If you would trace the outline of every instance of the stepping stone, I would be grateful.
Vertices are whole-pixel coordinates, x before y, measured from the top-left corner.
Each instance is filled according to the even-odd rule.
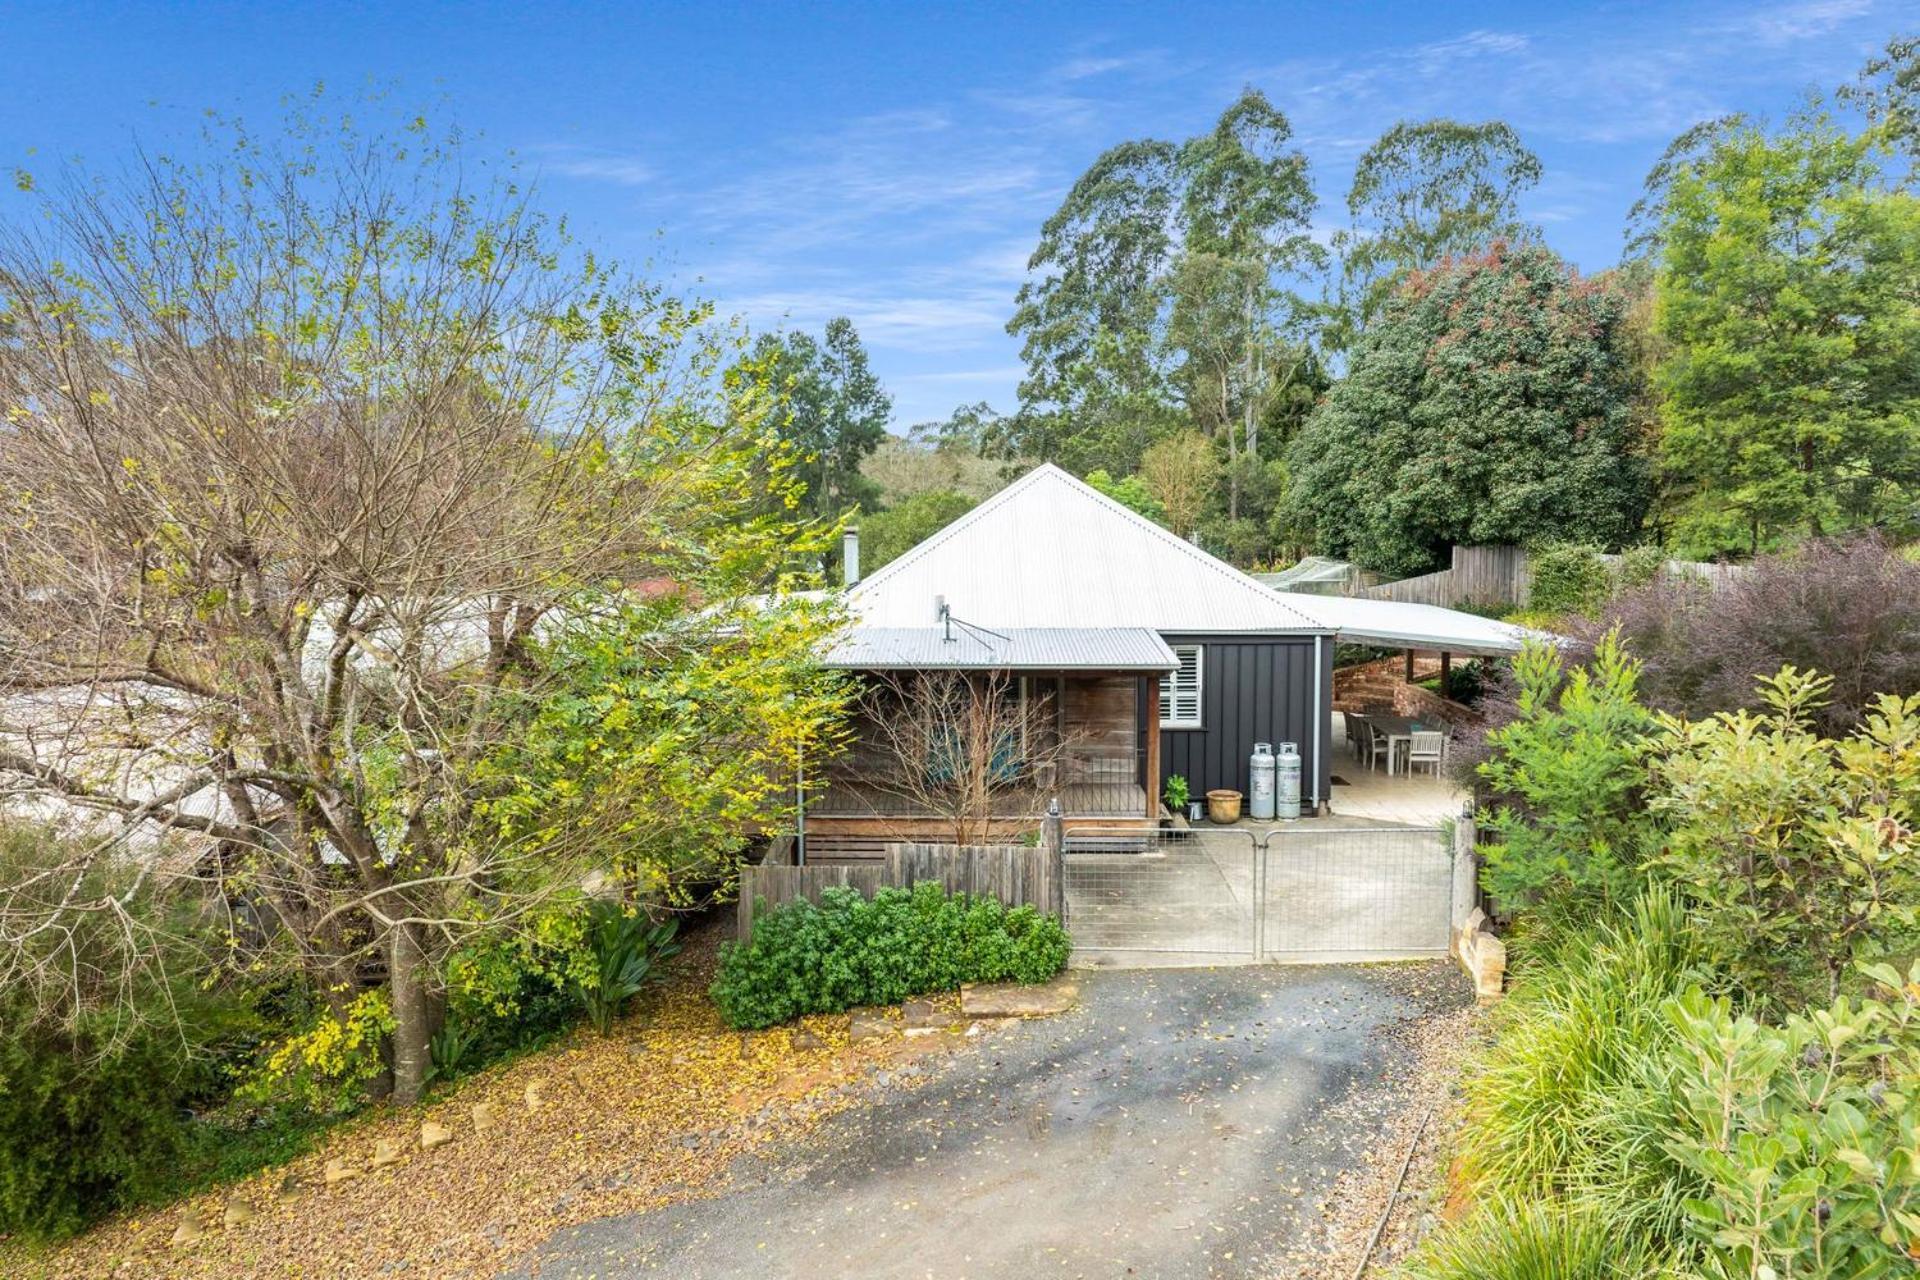
[[[904,1022],[910,1033],[914,1030],[938,1030],[952,1025],[956,1021],[955,1016],[938,1008],[933,1002],[925,1000],[912,1000],[903,1005]]]
[[[445,1126],[433,1121],[426,1121],[420,1126],[419,1141],[422,1150],[432,1150],[451,1142],[454,1137],[453,1131]]]
[[[194,1209],[183,1210],[178,1226],[170,1239],[173,1247],[183,1247],[195,1244],[205,1237],[206,1233],[199,1211]]]
[[[892,1022],[876,1014],[857,1012],[850,1017],[850,1040],[854,1042],[892,1037],[896,1032],[896,1027]]]
[[[497,1119],[495,1106],[490,1103],[476,1103],[472,1108],[472,1121],[476,1133],[487,1133],[496,1127]]]
[[[827,1047],[826,1043],[820,1036],[805,1028],[798,1028],[791,1033],[790,1040],[790,1048],[795,1051],[817,1051]]]
[[[298,1194],[301,1189],[301,1184],[298,1176],[291,1169],[284,1174],[276,1190],[276,1194],[282,1198],[290,1198]]]
[[[255,1211],[243,1200],[235,1198],[227,1202],[224,1209],[223,1220],[224,1227],[228,1230],[245,1227],[255,1220]]]
[[[324,1171],[324,1181],[329,1186],[346,1181],[359,1176],[360,1170],[350,1165],[342,1158],[335,1157],[327,1160]]]
[[[1010,983],[988,984],[965,984],[961,990],[961,1012],[969,1017],[1039,1017],[1061,1013],[1073,1007],[1078,1002],[1078,983],[1071,979],[1062,976],[1045,984],[1034,986]]]
[[[545,1093],[546,1083],[543,1079],[528,1083],[523,1092],[524,1103],[528,1111],[537,1113],[545,1104]]]
[[[384,1138],[376,1141],[374,1156],[371,1163],[373,1168],[386,1168],[400,1163],[401,1157],[397,1144],[393,1140]]]

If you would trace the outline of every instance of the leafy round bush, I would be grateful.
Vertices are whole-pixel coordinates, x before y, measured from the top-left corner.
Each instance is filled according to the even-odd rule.
[[[1043,982],[1061,971],[1071,947],[1060,921],[1027,905],[1010,909],[993,899],[949,894],[930,881],[907,889],[883,888],[869,900],[853,889],[828,889],[818,905],[799,900],[757,916],[751,942],[724,946],[711,995],[730,1026],[761,1029],[812,1013],[839,1012],[856,1006],[894,1003],[913,995],[955,989],[964,982]]]
[[[209,1063],[185,1055],[178,1036],[159,1030],[143,1032],[103,1051],[53,1035],[32,1034],[0,1036],[0,1233],[40,1238],[67,1235],[101,1213],[146,1199],[168,1186],[191,1141],[186,1105],[212,1083]]]

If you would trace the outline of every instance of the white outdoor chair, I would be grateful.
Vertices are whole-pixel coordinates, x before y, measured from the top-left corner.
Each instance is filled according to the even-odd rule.
[[[1365,721],[1366,743],[1366,761],[1370,770],[1374,769],[1376,761],[1385,758],[1390,773],[1392,769],[1391,751],[1392,739],[1369,721]]]
[[[1442,732],[1425,731],[1411,733],[1406,758],[1409,775],[1420,764],[1431,765],[1434,776],[1438,777],[1446,756],[1447,735]]]

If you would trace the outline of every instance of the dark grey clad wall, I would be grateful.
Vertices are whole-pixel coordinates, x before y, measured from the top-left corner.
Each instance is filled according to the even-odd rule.
[[[1171,773],[1186,776],[1192,796],[1200,799],[1207,790],[1221,788],[1248,791],[1249,759],[1255,742],[1297,741],[1303,760],[1302,803],[1317,793],[1323,802],[1328,797],[1331,773],[1326,739],[1330,732],[1331,679],[1333,644],[1327,639],[1320,644],[1319,706],[1315,707],[1315,637],[1186,635],[1165,633],[1168,645],[1202,645],[1202,729],[1195,730],[1161,729],[1161,781]],[[1316,721],[1320,751],[1315,759]]]

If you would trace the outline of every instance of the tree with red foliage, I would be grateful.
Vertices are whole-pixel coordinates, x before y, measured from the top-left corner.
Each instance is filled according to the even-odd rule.
[[[1584,278],[1542,245],[1495,246],[1410,275],[1354,349],[1349,373],[1319,406],[1291,450],[1290,515],[1312,534],[1317,549],[1386,573],[1413,574],[1436,566],[1453,543],[1528,543],[1552,538],[1618,546],[1638,531],[1650,497],[1649,468],[1633,411],[1636,379],[1627,344],[1624,293],[1608,278]]]

